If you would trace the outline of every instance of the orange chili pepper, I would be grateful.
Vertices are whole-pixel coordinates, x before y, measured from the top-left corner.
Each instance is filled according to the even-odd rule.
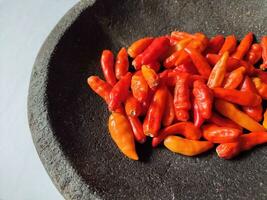
[[[147,112],[144,122],[143,126],[144,134],[148,136],[153,137],[157,136],[161,125],[161,121],[164,113],[167,96],[167,89],[165,85],[161,84],[156,91],[154,95],[151,103]]]
[[[163,66],[166,68],[170,68],[174,66],[176,61],[180,55],[182,50],[191,42],[192,38],[187,38],[185,39],[184,39],[178,42],[176,46],[176,51],[174,52],[168,57],[164,60]]]
[[[233,54],[232,57],[239,59],[242,59],[249,50],[249,49],[251,46],[253,39],[253,33],[251,32],[249,32],[241,41],[236,50]]]
[[[148,96],[149,88],[149,87],[144,77],[143,76],[141,71],[137,71],[132,77],[131,84],[131,89],[134,97],[140,102],[142,102],[146,100]]]
[[[169,90],[167,88],[167,96],[166,105],[163,116],[162,121],[163,126],[167,126],[171,125],[175,118],[175,113],[174,106],[173,101],[174,103],[173,97]]]
[[[189,74],[183,73],[178,73],[176,79],[176,83],[174,91],[174,104],[176,119],[180,121],[187,121],[189,118],[189,111],[191,108],[190,98],[189,83]]]
[[[136,141],[142,144],[143,143],[146,141],[146,136],[143,131],[143,127],[142,124],[138,118],[139,117],[133,116],[128,116],[128,119],[131,125],[134,136]]]
[[[208,78],[211,72],[211,68],[210,66],[204,57],[197,51],[195,49],[186,47],[184,50],[188,53],[197,69],[200,75],[205,76],[203,77]]]
[[[261,100],[260,96],[252,92],[245,91],[241,91],[234,89],[216,88],[214,88],[213,91],[214,97],[220,98],[230,102],[235,103],[239,105],[246,106],[256,106],[260,104],[261,104],[262,100]]]
[[[225,41],[222,47],[219,52],[219,55],[221,55],[225,52],[228,51],[229,53],[230,54],[234,52],[236,48],[237,42],[236,37],[234,35],[230,35],[226,37],[225,40]]]
[[[198,80],[194,82],[193,87],[193,94],[195,98],[195,102],[196,102],[198,108],[201,115],[204,119],[208,119],[211,117],[212,113],[213,96],[212,92],[208,86],[204,83],[201,81]]]
[[[257,121],[261,121],[262,117],[262,113],[263,109],[261,104],[257,105],[259,106],[244,106],[242,107],[243,111],[255,120]],[[256,94],[257,94],[257,90],[256,90],[255,86],[252,81],[248,76],[246,76],[242,85],[240,89],[241,91],[245,91],[252,92]]]
[[[198,47],[199,44],[194,44],[196,45],[195,48],[195,49],[201,51],[199,52],[203,52],[207,47],[209,43],[209,40],[205,34],[198,32],[196,33],[195,33],[193,38],[195,39],[191,42],[193,43],[196,42],[200,42],[200,46]]]
[[[140,115],[142,111],[142,107],[140,102],[131,94],[130,94],[126,100],[125,105],[125,110],[127,115],[130,116],[138,116]]]
[[[170,46],[170,42],[168,38],[163,36],[164,37],[159,37],[154,39],[150,45],[146,48],[144,52],[140,54],[133,60],[132,64],[137,70],[141,68],[142,65],[144,65],[152,63],[157,61],[169,50]]]
[[[153,39],[152,37],[146,37],[141,39],[140,39],[131,44],[127,51],[130,57],[134,58],[138,56],[140,54],[152,43]]]
[[[233,128],[226,127],[222,127],[212,124],[208,124],[210,125],[204,125],[202,128],[203,132],[203,136],[205,139],[214,143],[225,143],[236,142],[238,139],[242,134],[241,130]]]
[[[102,52],[101,61],[101,65],[104,76],[107,82],[112,86],[114,86],[116,83],[117,82],[115,77],[114,68],[114,57],[113,53],[109,50],[105,50]]]
[[[241,64],[240,60],[230,57],[227,59],[226,66],[226,70],[230,72],[236,69],[241,66]],[[219,60],[221,56],[216,54],[208,54],[207,53],[206,58],[209,64],[213,66],[216,65],[216,64]]]
[[[118,80],[128,72],[129,65],[128,56],[126,48],[121,48],[121,49],[118,54],[116,59],[115,68],[115,73],[116,77]]]
[[[142,69],[142,72],[143,76],[146,81],[148,85],[151,89],[155,89],[159,84],[159,78],[157,74],[154,70],[150,68],[146,65],[143,65],[141,71]]]
[[[264,116],[263,125],[266,130],[267,128],[267,108],[265,112],[264,111]]]
[[[244,67],[240,67],[238,68],[233,71],[227,76],[225,78],[223,85],[224,88],[229,89],[234,89],[238,87],[241,83],[244,77],[245,71],[246,73],[246,68]]]
[[[227,118],[225,118],[215,113],[214,112],[209,120],[208,118],[208,121],[222,127],[227,127],[241,130],[241,132],[243,128],[237,124],[233,121]]]
[[[101,79],[97,76],[90,76],[87,80],[88,85],[90,86],[92,90],[102,98],[108,103],[109,102],[109,98],[110,92],[112,88],[109,84]]]
[[[179,122],[167,127],[166,127],[160,131],[159,135],[153,138],[152,141],[152,146],[155,147],[159,145],[166,137],[170,135],[174,135],[178,134],[183,136],[191,140],[199,140],[202,135],[201,131],[198,127],[194,126],[194,124],[190,122]]]
[[[172,70],[175,72],[183,72],[191,74],[196,74],[198,73],[193,63],[191,62],[193,61],[187,61],[189,62],[185,62],[182,64],[177,66]]]
[[[263,36],[261,39],[261,44],[260,42],[262,49],[262,56],[263,62],[260,66],[261,69],[266,69],[267,67],[267,36]]]
[[[110,134],[113,140],[116,144],[122,153],[126,155],[129,158],[134,160],[138,160],[138,156],[136,152],[135,147],[134,137],[130,123],[124,115],[120,113],[112,113],[109,118],[109,126],[108,124]]]
[[[200,111],[197,103],[194,96],[193,95],[191,96],[193,107],[193,115],[194,125],[197,127],[201,127],[201,126],[204,122],[205,120],[201,114],[201,112]]]
[[[171,33],[171,37],[176,39],[177,40],[181,40],[189,38],[194,38],[194,36],[193,35],[186,32],[174,31],[172,32]]]
[[[212,142],[206,141],[202,141],[190,140],[186,139],[176,136],[169,136],[164,140],[164,144],[166,148],[175,153],[178,153],[187,156],[195,156],[205,152],[209,150],[214,146]]]
[[[253,119],[243,112],[236,108],[233,104],[223,100],[219,99],[218,98],[215,102],[215,107],[217,111],[226,117],[230,119],[242,127],[245,128],[250,131],[265,131],[265,128]]]
[[[216,36],[210,39],[207,47],[204,54],[206,55],[208,53],[217,54],[220,50],[224,43],[224,39],[225,40],[223,35],[216,35]]]
[[[220,87],[222,85],[225,75],[226,71],[226,67],[229,56],[229,54],[227,50],[221,57],[213,68],[210,74],[207,85],[210,88]]]
[[[125,102],[127,98],[129,93],[129,89],[130,87],[132,74],[129,72],[121,78],[114,86],[111,91],[110,94],[109,110],[113,111],[118,108],[121,104],[121,103]]]
[[[258,92],[263,99],[267,100],[267,84],[263,82],[262,82],[260,78],[255,77],[255,78],[252,79],[255,86]]]
[[[216,151],[219,157],[222,158],[226,159],[230,159],[236,156],[241,152],[249,150],[258,145],[263,144],[267,142],[267,132],[253,132],[251,133],[242,135],[237,142],[231,143],[220,144],[216,149]]]
[[[262,48],[260,44],[256,43],[252,45],[246,56],[246,61],[252,64],[253,65],[257,63],[261,58],[262,54]]]

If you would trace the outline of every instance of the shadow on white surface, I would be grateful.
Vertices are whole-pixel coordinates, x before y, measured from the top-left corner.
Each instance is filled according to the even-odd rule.
[[[32,141],[27,119],[27,96],[31,70],[38,52],[45,39],[59,20],[78,0],[0,0],[0,25],[1,29],[0,34],[0,89],[1,93],[0,102],[0,159],[0,200],[58,200],[63,199],[49,178],[40,161]]]

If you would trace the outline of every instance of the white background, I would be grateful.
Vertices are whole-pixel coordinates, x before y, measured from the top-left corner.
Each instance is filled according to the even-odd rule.
[[[60,19],[78,0],[0,0],[0,200],[61,200],[63,199],[49,178],[39,159],[32,141],[27,119],[27,96],[31,70],[36,56],[42,44],[50,32]]]

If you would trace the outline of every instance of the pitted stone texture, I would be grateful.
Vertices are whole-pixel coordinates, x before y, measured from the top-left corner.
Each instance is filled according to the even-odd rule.
[[[80,200],[93,199],[187,199],[267,199],[267,146],[262,146],[231,161],[226,161],[218,158],[214,151],[195,158],[190,158],[174,154],[163,148],[159,148],[151,150],[149,142],[144,146],[137,145],[141,161],[135,162],[127,159],[121,154],[112,141],[107,130],[107,123],[108,113],[105,103],[88,88],[86,80],[89,75],[97,74],[101,76],[99,62],[101,51],[106,48],[117,52],[121,46],[126,46],[136,39],[141,37],[150,35],[154,36],[168,33],[172,30],[180,30],[192,32],[203,32],[211,36],[218,34],[236,34],[240,38],[251,30],[259,37],[267,33],[267,2],[258,0],[254,1],[206,0],[194,1],[176,0],[97,0],[96,2],[90,1],[81,1],[63,18],[48,38],[38,56],[33,70],[29,93],[28,110],[29,121],[36,148],[44,165],[52,180],[66,199]]]

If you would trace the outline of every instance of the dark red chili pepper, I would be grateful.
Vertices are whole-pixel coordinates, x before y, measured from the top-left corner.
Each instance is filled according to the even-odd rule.
[[[131,82],[132,74],[129,72],[125,75],[115,84],[110,93],[110,97],[109,108],[112,112],[113,111],[118,108],[121,104],[121,103],[125,102],[128,96],[129,92],[129,90]]]
[[[232,56],[233,57],[238,59],[242,59],[245,55],[248,52],[253,40],[253,33],[251,32],[249,32],[241,41],[236,50]]]
[[[167,96],[167,89],[165,85],[164,84],[160,84],[154,95],[151,103],[147,112],[144,122],[143,126],[144,134],[148,136],[153,137],[157,136],[161,125],[161,121],[164,113]]]
[[[211,68],[207,61],[206,61],[205,57],[204,57],[197,51],[195,49],[186,47],[185,50],[190,56],[194,64],[200,75],[205,76],[203,77],[208,78],[211,72]]]
[[[128,119],[131,125],[135,139],[136,141],[140,143],[144,143],[146,140],[146,136],[143,131],[143,127],[142,124],[138,118],[139,117],[133,116],[128,116]]]
[[[230,54],[234,52],[236,48],[237,42],[236,37],[233,35],[229,35],[231,36],[227,36],[225,39],[225,41],[222,47],[219,52],[219,55],[221,55],[225,52],[228,51],[229,53]]]
[[[167,126],[171,125],[175,118],[175,114],[173,97],[169,90],[167,88],[167,97],[165,110],[163,115],[162,122],[163,126]]]
[[[105,50],[102,52],[101,61],[101,65],[104,76],[107,82],[112,86],[113,86],[117,83],[114,71],[114,57],[113,53],[109,50]]]
[[[207,47],[204,53],[205,56],[208,53],[217,54],[220,50],[223,44],[224,44],[224,40],[225,40],[223,35],[216,35],[216,36],[210,39]]]
[[[201,126],[204,122],[205,120],[201,114],[201,112],[200,111],[197,103],[194,96],[192,94],[193,113],[194,126],[195,125],[197,127],[201,127]]]
[[[164,37],[159,37],[154,39],[152,43],[149,45],[145,51],[137,56],[133,61],[133,63],[132,63],[136,70],[140,69],[142,65],[144,65],[152,63],[159,60],[159,58],[167,52],[170,47],[170,42],[168,38],[163,36]]]
[[[170,135],[174,135],[178,134],[183,136],[187,138],[188,139],[195,140],[199,140],[202,135],[201,131],[198,127],[194,126],[194,124],[190,122],[179,122],[167,127],[160,131],[160,134],[152,139],[152,146],[155,147],[163,141],[166,137]]]
[[[262,48],[260,44],[256,43],[252,45],[246,56],[246,61],[252,64],[253,65],[255,64],[261,59],[262,55]]]
[[[159,62],[155,62],[145,65],[150,68],[151,69],[152,69],[156,72],[158,72],[160,70],[160,66],[161,66]]]
[[[267,67],[267,36],[263,36],[261,39],[261,44],[260,42],[262,49],[262,56],[263,62],[260,67],[262,69],[266,69]]]
[[[116,59],[115,68],[115,73],[116,77],[118,80],[128,72],[129,65],[128,56],[126,48],[122,48],[119,52]]]
[[[242,107],[243,111],[258,122],[262,120],[262,115],[263,109],[261,104],[257,105],[259,106],[244,106]],[[257,91],[254,84],[251,79],[247,76],[246,76],[244,80],[240,90],[243,91],[253,92],[253,93],[257,94]]]
[[[196,68],[192,62],[193,61],[187,61],[189,62],[185,62],[182,64],[177,66],[172,70],[175,72],[183,72],[191,74],[198,74],[198,72]]]
[[[254,69],[252,74],[251,75],[259,77],[261,80],[262,81],[265,83],[267,83],[267,72],[264,71],[259,69]]]
[[[206,84],[201,81],[198,80],[194,82],[193,87],[193,94],[195,98],[195,103],[196,103],[198,108],[201,115],[204,119],[208,119],[211,117],[212,113],[213,95],[211,90]]]

